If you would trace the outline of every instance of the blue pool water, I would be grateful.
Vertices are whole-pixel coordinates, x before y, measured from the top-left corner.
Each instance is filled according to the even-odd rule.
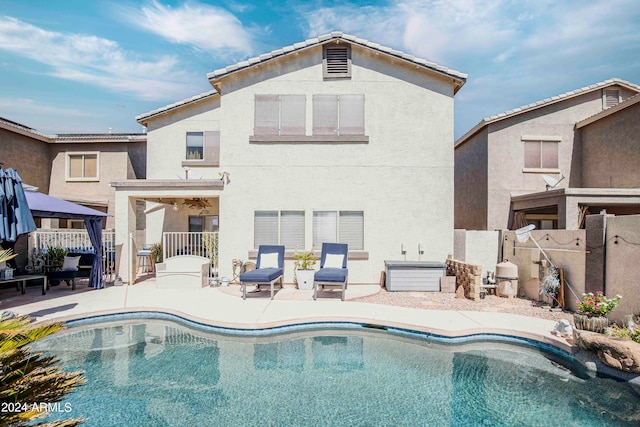
[[[84,370],[87,382],[64,400],[71,412],[51,414],[48,420],[69,417],[87,418],[86,426],[432,426],[611,426],[638,425],[640,418],[640,399],[627,384],[609,379],[578,376],[548,353],[510,344],[491,342],[449,346],[381,331],[359,328],[319,329],[260,336],[217,334],[177,322],[161,319],[128,319],[74,326],[37,343],[36,350],[56,355],[66,370]]]

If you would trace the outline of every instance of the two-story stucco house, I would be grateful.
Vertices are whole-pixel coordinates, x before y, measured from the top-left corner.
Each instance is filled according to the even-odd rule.
[[[233,259],[251,259],[260,244],[284,244],[286,249],[285,281],[293,281],[292,253],[297,250],[319,250],[322,242],[344,242],[349,244],[349,283],[378,283],[385,260],[433,260],[442,262],[453,250],[453,97],[467,79],[465,74],[356,37],[337,32],[288,46],[207,74],[213,90],[136,117],[148,129],[147,180],[112,182],[116,190],[116,240],[122,247],[119,272],[125,281],[130,280],[131,249],[127,243],[134,226],[136,200],[148,201],[146,243],[161,242],[163,233],[219,230],[219,275],[231,277]]]
[[[604,132],[592,132],[597,117],[603,117],[597,126],[607,121],[611,113],[626,109],[629,100],[640,92],[640,86],[614,78],[486,118],[455,142],[455,229],[486,230],[517,228],[527,223],[532,223],[543,229],[579,229],[587,213],[598,213],[600,208],[617,209],[623,204],[628,208],[639,201],[631,187],[637,187],[637,179],[628,180],[637,173],[627,159],[630,151],[637,152],[637,114],[633,117],[632,113],[616,114],[616,121]]]

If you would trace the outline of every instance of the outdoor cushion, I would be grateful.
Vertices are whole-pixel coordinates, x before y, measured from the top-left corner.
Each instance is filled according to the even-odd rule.
[[[259,263],[260,269],[269,268],[275,268],[275,269],[279,268],[278,259],[278,253],[261,253]]]
[[[344,268],[327,268],[325,267],[316,272],[314,276],[314,282],[335,282],[340,283],[345,282],[348,273],[348,269]]]
[[[326,254],[324,263],[323,268],[333,268],[340,269],[343,267],[344,255],[340,254]]]
[[[245,273],[241,274],[239,278],[241,282],[254,283],[267,283],[277,278],[283,274],[283,270],[279,268],[259,268],[261,269],[252,270]]]
[[[80,256],[65,256],[64,259],[63,265],[61,269],[63,271],[77,271],[80,260]]]

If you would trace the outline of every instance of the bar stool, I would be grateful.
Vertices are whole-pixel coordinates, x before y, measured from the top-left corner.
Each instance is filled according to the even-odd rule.
[[[151,258],[151,246],[143,245],[143,249],[137,252],[137,272],[140,272],[141,268],[143,272],[148,272],[151,265],[150,256]]]

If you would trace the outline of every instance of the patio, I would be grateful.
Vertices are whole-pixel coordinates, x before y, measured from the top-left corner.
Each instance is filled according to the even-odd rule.
[[[377,293],[380,289],[378,285],[353,285],[348,288],[345,302],[340,301],[339,292],[332,297],[319,297],[317,301],[312,300],[311,291],[301,291],[287,286],[270,301],[267,291],[254,294],[243,301],[240,296],[240,285],[232,285],[228,288],[208,287],[197,289],[157,289],[153,277],[149,277],[133,286],[109,286],[101,290],[90,289],[82,284],[73,292],[64,285],[53,287],[47,295],[42,296],[39,288],[31,286],[23,296],[12,287],[0,289],[0,310],[7,310],[36,317],[40,321],[62,321],[104,314],[147,311],[168,313],[194,321],[223,327],[256,329],[311,322],[334,322],[345,321],[396,327],[454,337],[475,334],[500,334],[532,339],[555,346],[566,351],[573,352],[577,349],[565,340],[552,334],[556,321],[508,313],[410,308],[352,301],[354,299]]]

